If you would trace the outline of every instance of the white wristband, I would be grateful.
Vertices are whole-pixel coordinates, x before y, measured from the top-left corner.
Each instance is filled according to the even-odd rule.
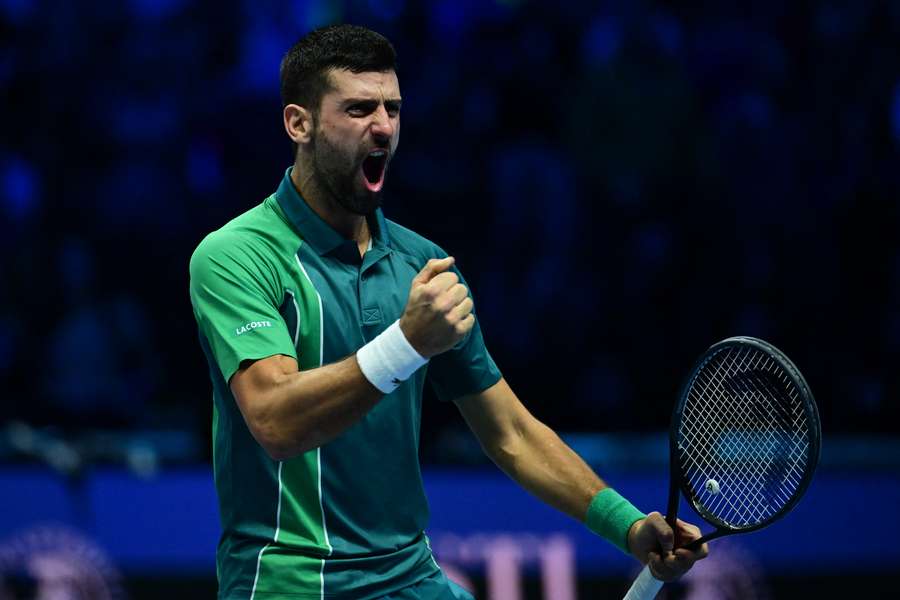
[[[421,356],[408,341],[403,333],[397,320],[371,341],[358,350],[356,357],[361,370],[367,379],[377,388],[385,394],[392,392],[422,366],[427,363],[427,359]]]

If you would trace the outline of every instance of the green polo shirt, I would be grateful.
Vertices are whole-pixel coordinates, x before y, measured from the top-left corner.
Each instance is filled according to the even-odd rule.
[[[381,401],[358,422],[326,445],[285,461],[272,460],[250,434],[227,383],[243,361],[281,354],[297,358],[301,371],[334,362],[354,353],[402,315],[413,278],[429,259],[448,256],[439,246],[377,214],[378,230],[369,249],[361,259],[355,241],[344,239],[310,209],[291,184],[289,168],[276,193],[205,238],[190,259],[190,296],[213,386],[213,447],[214,469],[223,531],[216,556],[220,599],[275,598],[377,598],[419,581],[438,570],[424,532],[429,514],[418,461],[422,389],[427,379],[443,401],[487,389],[501,377],[485,346],[478,324],[456,348],[437,356]]]

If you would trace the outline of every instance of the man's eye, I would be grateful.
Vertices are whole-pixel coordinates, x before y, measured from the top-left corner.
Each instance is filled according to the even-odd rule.
[[[352,116],[364,116],[372,112],[373,108],[371,105],[362,103],[360,104],[355,104],[348,107],[347,112]]]

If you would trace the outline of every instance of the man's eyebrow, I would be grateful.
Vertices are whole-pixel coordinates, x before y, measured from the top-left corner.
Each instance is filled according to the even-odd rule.
[[[357,104],[365,104],[369,103],[373,104],[377,104],[380,100],[373,98],[348,98],[344,100],[343,99],[342,104],[346,105]],[[402,98],[397,98],[389,98],[385,99],[385,104],[402,104]]]

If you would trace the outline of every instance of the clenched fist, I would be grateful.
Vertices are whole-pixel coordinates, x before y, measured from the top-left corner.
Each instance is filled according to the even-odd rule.
[[[700,538],[702,532],[695,526],[678,519],[674,532],[661,514],[653,511],[646,518],[636,522],[631,528],[628,535],[628,545],[631,552],[639,561],[648,565],[653,576],[660,581],[670,581],[681,576],[689,570],[697,560],[705,558],[708,553],[708,546],[704,544],[694,551],[680,547]]]
[[[468,334],[474,325],[475,319],[472,310],[474,305],[465,286],[459,283],[459,277],[454,273],[448,271],[455,261],[452,256],[442,259],[431,259],[413,279],[407,305],[400,319],[400,327],[408,341],[419,354],[426,358],[439,354],[451,348]]]

